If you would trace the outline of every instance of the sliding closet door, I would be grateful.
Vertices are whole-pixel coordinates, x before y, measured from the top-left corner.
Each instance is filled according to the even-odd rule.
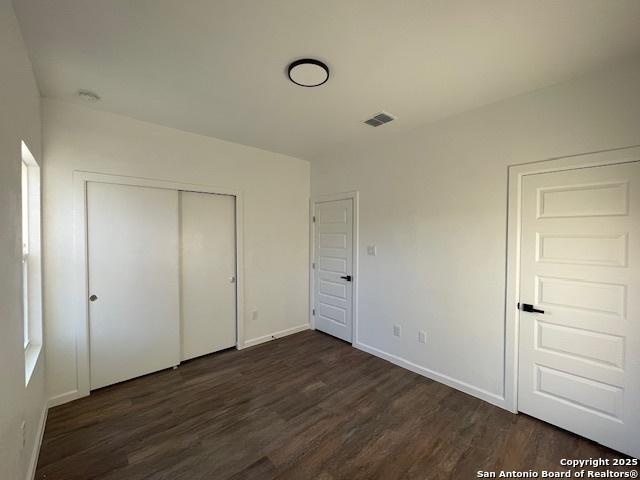
[[[178,194],[175,190],[90,182],[87,186],[88,257],[89,273],[90,363],[91,389],[98,388],[179,364],[180,360],[179,245]]]
[[[181,289],[182,311],[182,359],[185,360],[235,346],[236,342],[236,289],[235,212],[235,196],[187,192],[180,192],[181,230]]]

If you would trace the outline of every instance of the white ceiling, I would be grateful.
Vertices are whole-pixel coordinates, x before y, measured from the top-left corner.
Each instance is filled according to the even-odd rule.
[[[15,0],[15,6],[43,96],[81,103],[74,93],[81,88],[96,91],[103,99],[91,107],[210,136],[309,159],[343,142],[365,142],[377,135],[387,135],[575,76],[640,51],[640,0],[182,0]],[[319,88],[301,88],[286,80],[286,64],[301,57],[316,57],[331,67],[331,79]],[[381,109],[399,116],[397,121],[374,129],[361,122]]]

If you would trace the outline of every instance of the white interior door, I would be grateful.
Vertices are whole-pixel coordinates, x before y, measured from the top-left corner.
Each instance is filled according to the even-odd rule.
[[[91,390],[176,365],[180,362],[178,192],[173,190],[103,183],[89,182],[87,186],[87,199],[90,339],[90,368]]]
[[[525,176],[523,180],[522,197],[519,368],[518,405],[519,410],[633,456],[640,455],[640,162]],[[521,311],[525,302],[545,313]]]
[[[181,296],[182,320],[182,359],[185,360],[235,346],[236,342],[236,297],[235,196],[188,192],[180,192],[181,228]]]
[[[315,203],[315,209],[314,296],[315,328],[349,342],[352,340],[353,250],[353,203],[351,199]]]

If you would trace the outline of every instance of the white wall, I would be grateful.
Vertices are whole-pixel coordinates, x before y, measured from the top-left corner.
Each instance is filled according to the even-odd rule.
[[[41,161],[39,95],[27,54],[11,4],[10,0],[0,0],[0,230],[0,478],[4,480],[24,479],[35,458],[45,404],[44,379],[44,359],[41,355],[27,387],[25,387],[25,359],[23,345],[21,216],[21,141],[25,140],[36,160]],[[20,429],[22,420],[26,420],[26,443],[23,449]]]
[[[507,166],[555,157],[640,144],[640,58],[614,68],[477,109],[404,134],[393,134],[392,125],[370,129],[370,144],[346,146],[312,162],[312,195],[360,190],[359,341],[378,355],[396,356],[395,360],[411,362],[414,368],[500,405],[503,393],[507,186]],[[403,326],[402,338],[393,338],[392,325],[397,322]],[[366,256],[366,245],[378,245],[377,257]],[[427,330],[427,345],[418,344],[418,330]]]
[[[43,100],[44,189],[45,315],[49,394],[56,403],[73,398],[77,388],[76,371],[76,326],[79,320],[74,304],[75,299],[72,236],[72,171],[77,170],[160,179],[243,190],[244,203],[244,233],[245,341],[253,343],[278,332],[306,327],[308,322],[308,203],[310,184],[310,168],[308,162],[278,154],[152,124],[63,102]],[[258,310],[257,319],[251,314],[254,309]]]

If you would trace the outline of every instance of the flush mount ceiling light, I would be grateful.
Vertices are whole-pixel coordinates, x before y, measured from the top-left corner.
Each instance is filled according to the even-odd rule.
[[[316,87],[325,83],[329,77],[329,69],[327,65],[320,61],[313,59],[300,59],[290,64],[288,68],[288,75],[290,80],[297,85],[305,87]]]
[[[91,91],[87,90],[79,90],[77,93],[78,97],[82,100],[89,103],[94,103],[99,101],[101,97],[97,94]]]

